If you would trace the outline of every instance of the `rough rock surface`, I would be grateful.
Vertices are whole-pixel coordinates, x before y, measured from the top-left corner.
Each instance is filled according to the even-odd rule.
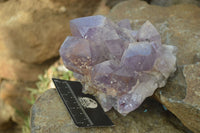
[[[180,67],[179,68],[174,77],[171,78],[168,83],[167,86],[162,89],[157,90],[156,94],[155,92],[155,97],[162,103],[172,112],[181,120],[183,124],[196,133],[200,133],[200,63],[196,63],[196,64],[187,65]]]
[[[50,89],[40,96],[36,102],[33,106],[31,111],[31,129],[32,133],[69,133],[75,133],[73,132],[80,133],[78,132],[85,133],[92,133],[96,132],[107,133],[142,133],[146,132],[155,133],[170,133],[168,132],[177,133],[184,133],[183,131],[178,129],[174,126],[168,121],[168,116],[160,104],[150,99],[146,100],[141,107],[136,110],[137,111],[132,112],[125,117],[112,110],[109,112],[107,114],[114,123],[115,125],[114,127],[106,128],[77,128],[73,123],[61,99],[57,93],[55,89]]]
[[[124,19],[128,19],[132,20],[132,27],[138,27],[142,23],[144,23],[147,19],[151,21],[155,26],[161,34],[162,42],[165,44],[171,44],[175,45],[179,48],[177,55],[177,64],[180,68],[177,72],[176,76],[178,80],[173,80],[174,84],[169,82],[166,87],[156,91],[155,96],[160,101],[173,113],[190,129],[195,132],[199,132],[200,118],[200,114],[199,91],[199,65],[193,63],[200,61],[199,55],[200,47],[200,13],[200,8],[194,5],[177,5],[163,8],[163,7],[149,5],[145,2],[134,1],[122,2],[124,3],[119,4],[113,8],[108,16],[113,19],[118,20]],[[183,68],[183,72],[184,76],[180,76],[181,74],[181,65]],[[183,67],[182,65],[188,65]]]
[[[70,0],[66,1],[62,0],[43,0],[39,1],[23,0],[8,0],[8,1],[0,3],[0,10],[1,8],[0,15],[1,20],[0,22],[0,45],[2,45],[1,43],[5,43],[8,48],[13,56],[18,58],[23,61],[30,63],[41,63],[53,57],[58,56],[58,50],[65,37],[69,34],[69,27],[67,27],[69,20],[76,17],[85,16],[92,14],[96,9],[100,1],[101,0],[88,0],[84,1],[74,0]]]

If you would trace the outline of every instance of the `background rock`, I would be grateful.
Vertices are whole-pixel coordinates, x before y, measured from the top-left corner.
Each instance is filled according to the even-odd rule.
[[[0,0],[0,2],[6,2],[8,0]]]
[[[46,69],[50,63],[43,64],[39,65],[35,64],[29,64],[22,61],[17,58],[11,57],[9,53],[9,49],[6,48],[6,46],[0,43],[0,79],[13,80],[17,80],[29,82],[37,81],[38,79],[38,75],[42,73],[43,73],[44,69]],[[0,41],[1,43],[1,38]]]
[[[21,61],[17,59],[15,59],[4,57],[2,59],[1,52],[0,55],[0,77],[5,79],[14,80],[18,80],[27,81],[31,82],[39,80],[38,79],[38,75],[42,73],[43,73],[44,69],[47,68],[47,65],[38,65],[28,64]]]
[[[106,15],[110,12],[110,8],[106,5],[107,0],[101,0],[101,2],[98,7],[97,10],[92,14],[95,15]]]
[[[38,79],[38,75],[43,73],[45,69],[51,65],[55,61],[59,55],[57,51],[67,35],[70,35],[69,20],[74,18],[92,15],[95,11],[101,0],[87,0],[83,1],[75,0],[42,0],[38,1],[26,0],[0,0],[0,69],[0,132],[7,133],[7,130],[11,132],[15,132],[12,126],[16,125],[20,125],[24,123],[25,116],[29,113],[30,106],[27,102],[30,97],[30,92],[26,89],[32,87],[36,88],[35,84]],[[8,111],[8,107],[10,111],[5,117],[3,112]],[[15,123],[14,125],[9,123]]]
[[[126,19],[130,19],[133,28],[138,29],[146,20],[150,20],[160,33],[161,34],[162,42],[165,44],[176,45],[178,48],[177,60],[177,64],[179,68],[173,78],[169,82],[165,88],[160,89],[156,91],[155,96],[158,100],[162,103],[183,122],[183,124],[196,133],[200,131],[200,111],[199,86],[200,68],[199,64],[192,64],[198,61],[198,54],[200,50],[200,8],[194,5],[176,5],[164,8],[162,7],[149,5],[145,2],[135,1],[127,1],[129,2],[124,2],[117,5],[113,8],[108,16],[112,19],[116,20]]]
[[[15,112],[15,110],[10,106],[6,104],[1,100],[0,101],[0,109],[1,107],[0,114],[0,128],[2,124],[3,126],[4,122],[5,122],[9,121]]]
[[[124,1],[128,1],[126,0],[106,0],[106,5],[111,8],[112,8],[119,3]]]
[[[0,99],[0,133],[21,133],[21,131],[19,127],[20,126],[17,126],[16,122],[15,122],[12,120],[15,113],[15,109],[11,106],[8,104],[7,104]]]
[[[113,110],[107,113],[111,120],[115,123],[115,127],[105,128],[77,128],[74,124],[69,115],[66,108],[61,100],[61,99],[55,89],[50,89],[40,96],[32,108],[31,119],[31,129],[32,133],[39,133],[43,132],[48,133],[66,133],[64,132],[72,133],[76,132],[77,133],[81,132],[82,133],[91,133],[95,132],[108,133],[142,133],[146,132],[153,133],[159,133],[157,132],[168,133],[170,132],[175,133],[185,133],[181,130],[174,127],[168,120],[168,116],[167,112],[163,109],[161,105],[153,100],[149,99],[144,102],[142,106],[139,107],[136,111],[132,112],[125,117],[121,115]]]
[[[169,6],[179,4],[192,4],[200,6],[200,1],[198,0],[150,0],[150,4],[154,5],[165,6]]]
[[[30,86],[34,87],[36,86],[32,83],[23,83],[15,81],[2,81],[0,88],[0,99],[4,101],[7,104],[11,105],[15,110],[15,111],[20,110],[20,111],[28,113],[29,111],[30,106],[27,101],[29,98],[29,93],[25,88],[27,89],[28,87],[26,86],[32,87]]]
[[[8,131],[13,128],[12,132],[15,132],[14,128],[17,127],[16,131],[21,129],[21,127],[20,126],[24,124],[24,120],[27,118],[31,106],[29,102],[30,96],[30,92],[26,89],[30,87],[36,88],[34,83],[25,83],[17,81],[9,81],[3,80],[0,85],[0,103],[2,103],[2,105],[0,107],[0,130],[1,132],[1,127],[3,127],[5,133],[7,129]],[[4,114],[2,114],[5,113],[6,111],[6,115]]]
[[[25,106],[21,106],[22,104],[22,103],[18,103],[22,101],[22,99],[20,96],[22,96],[22,91],[17,90],[16,91],[14,87],[14,92],[12,88],[15,85],[11,86],[10,85],[10,84],[5,85],[3,82],[4,85],[2,87],[2,83],[0,86],[0,133],[21,133],[21,129],[18,125],[19,123],[23,123],[23,119],[19,116],[16,114],[17,110],[23,110],[27,109],[28,106],[26,104],[26,109]],[[26,112],[27,114],[27,111],[21,111],[21,115],[22,114]],[[13,103],[15,103],[15,106],[13,106]],[[25,93],[24,94],[27,98],[27,96]],[[28,103],[24,103],[24,100],[23,105]],[[9,89],[6,91],[5,90],[5,89]],[[6,96],[9,95],[8,97]],[[3,92],[4,90],[5,92]],[[18,96],[16,96],[17,94]],[[19,100],[20,98],[21,100]],[[5,94],[6,93],[8,94]]]
[[[44,0],[40,1],[22,0],[10,0],[6,2],[0,3],[0,10],[1,8],[0,15],[1,20],[0,23],[0,45],[4,44],[9,50],[11,55],[18,58],[23,61],[30,63],[41,63],[45,61],[54,57],[58,56],[58,50],[60,46],[64,40],[66,36],[70,34],[69,25],[69,20],[78,17],[91,15],[96,9],[100,1],[101,0],[91,0],[93,1],[87,0],[83,1],[75,0],[67,0],[69,1],[61,0]]]

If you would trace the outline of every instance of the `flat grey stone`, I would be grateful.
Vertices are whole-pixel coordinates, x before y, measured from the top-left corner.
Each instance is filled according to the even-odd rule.
[[[151,133],[170,133],[168,132],[177,133],[184,133],[182,130],[174,128],[176,127],[170,123],[168,117],[167,113],[158,102],[154,101],[155,100],[148,99],[136,110],[130,113],[126,116],[123,116],[113,110],[106,113],[114,123],[116,125],[113,127],[89,128],[77,128],[74,124],[67,110],[58,94],[55,89],[50,89],[40,96],[35,103],[32,108],[31,113],[31,132],[34,133],[91,133],[142,133],[146,132]]]

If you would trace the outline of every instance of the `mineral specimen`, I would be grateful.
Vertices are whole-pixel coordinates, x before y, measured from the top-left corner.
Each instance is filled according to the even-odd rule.
[[[60,54],[66,67],[74,72],[75,77],[82,82],[84,86],[83,91],[86,93],[91,93],[97,95],[101,104],[105,111],[109,110],[113,107],[121,114],[125,115],[134,110],[143,102],[145,98],[152,95],[156,88],[164,86],[168,77],[176,70],[176,54],[177,48],[174,46],[161,44],[161,38],[155,27],[147,20],[138,31],[130,29],[132,28],[128,20],[123,20],[117,23],[112,22],[111,20],[103,16],[99,15],[97,16],[90,16],[71,20],[70,24],[72,35],[67,37],[60,49]]]

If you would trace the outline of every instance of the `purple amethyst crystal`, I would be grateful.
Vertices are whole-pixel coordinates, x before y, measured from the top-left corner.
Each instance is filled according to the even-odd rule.
[[[104,110],[107,111],[113,107],[121,114],[125,115],[134,110],[143,102],[145,98],[152,95],[156,88],[164,86],[168,77],[176,70],[176,54],[177,48],[174,46],[161,44],[161,38],[155,27],[147,20],[138,31],[130,29],[132,28],[128,20],[122,20],[116,24],[106,17],[98,15],[98,16],[85,17],[72,20],[70,24],[72,36],[67,37],[60,49],[60,54],[66,67],[74,72],[74,76],[84,84],[84,92],[95,94],[99,99]]]

